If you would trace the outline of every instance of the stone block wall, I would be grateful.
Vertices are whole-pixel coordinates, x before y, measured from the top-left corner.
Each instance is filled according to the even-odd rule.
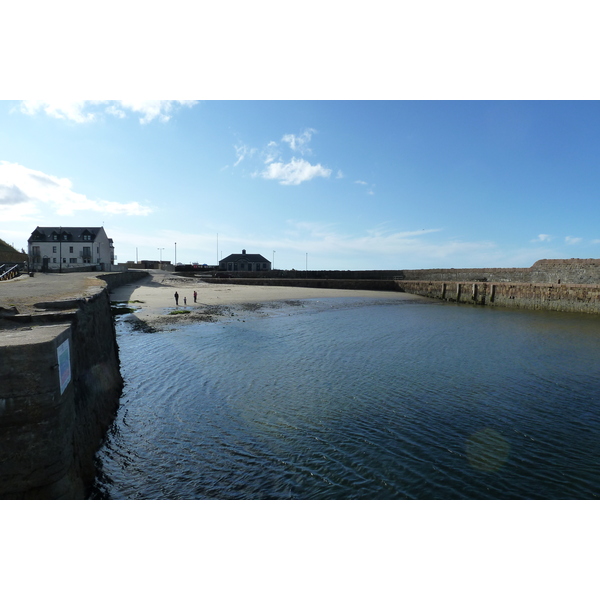
[[[548,310],[600,314],[600,285],[568,284],[552,284],[469,282],[400,281],[395,283],[398,290],[405,292],[451,302],[535,310]]]
[[[118,351],[108,292],[103,289],[89,298],[74,301],[77,310],[64,311],[66,322],[36,327],[3,331],[0,347],[0,474],[0,499],[84,499],[95,477],[94,457],[117,410],[123,383],[119,368]],[[69,340],[70,352],[71,381],[61,394],[58,367],[57,349],[65,340]],[[58,311],[65,307],[56,303]],[[47,308],[53,309],[50,301]]]

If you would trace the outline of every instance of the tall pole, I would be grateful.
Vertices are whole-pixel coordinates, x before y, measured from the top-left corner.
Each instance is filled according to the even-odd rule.
[[[62,227],[59,227],[59,273],[62,273]]]
[[[273,255],[272,266],[273,271],[274,269],[274,264],[275,264],[274,262],[275,250],[273,250]]]
[[[305,270],[307,271],[308,254],[309,253],[306,253],[306,266]]]
[[[176,267],[177,264],[176,254],[177,252],[177,244],[175,241],[175,252],[174,263]]]
[[[218,232],[217,234],[217,266],[219,263],[219,247],[218,236]]]
[[[158,249],[160,253],[159,258],[159,270],[162,270],[162,250],[164,250],[164,248],[156,248]]]

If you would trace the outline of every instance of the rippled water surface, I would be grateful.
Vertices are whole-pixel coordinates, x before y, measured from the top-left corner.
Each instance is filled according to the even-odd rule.
[[[279,499],[519,499],[596,498],[600,493],[600,350],[600,317],[585,315],[512,311],[409,300],[403,295],[392,301],[334,299],[275,304],[257,311],[239,312],[227,322],[193,324],[160,333],[135,332],[123,321],[117,325],[125,388],[116,420],[97,456],[98,476],[92,498]]]

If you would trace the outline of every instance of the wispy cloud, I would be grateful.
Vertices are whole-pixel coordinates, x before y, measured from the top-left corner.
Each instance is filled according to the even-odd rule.
[[[347,264],[348,257],[353,257],[355,268],[411,268],[429,261],[431,266],[440,267],[460,261],[460,265],[469,263],[463,257],[477,257],[477,261],[496,252],[497,248],[493,242],[486,241],[472,242],[434,237],[441,229],[434,228],[417,230],[398,231],[385,227],[372,228],[356,235],[340,233],[334,223],[302,222],[288,221],[288,227],[282,239],[267,241],[267,247],[280,248],[283,256],[283,251],[311,254],[314,265],[318,255],[324,267],[333,269],[342,264]],[[265,240],[256,243],[264,244]]]
[[[565,242],[570,245],[572,245],[577,244],[581,242],[583,238],[578,237],[566,236],[565,238]]]
[[[269,179],[278,180],[281,185],[298,185],[303,182],[308,181],[316,177],[321,177],[328,178],[331,174],[331,169],[326,168],[319,164],[313,165],[303,159],[292,158],[288,163],[277,162],[269,164],[266,170],[261,172],[260,176],[265,179]]]
[[[292,151],[301,153],[302,154],[309,154],[311,151],[308,145],[311,140],[313,134],[318,132],[311,128],[307,128],[303,133],[298,136],[291,134],[287,134],[282,137],[282,141],[288,144]]]
[[[366,185],[364,186],[368,185],[368,183],[362,180],[357,180],[353,183],[361,185]]]
[[[54,118],[72,121],[76,123],[87,123],[95,121],[105,115],[109,115],[118,118],[125,118],[130,114],[138,116],[140,124],[146,124],[156,120],[163,122],[168,122],[175,111],[182,107],[190,107],[198,102],[191,100],[178,101],[168,100],[122,100],[110,101],[78,100],[76,101],[22,101],[19,106],[20,112],[32,116],[42,113]]]
[[[530,241],[535,242],[549,242],[552,238],[553,237],[547,234],[539,234],[537,237]]]
[[[143,216],[150,214],[152,209],[137,202],[125,203],[103,200],[94,200],[89,198],[84,194],[74,191],[72,183],[68,178],[61,178],[38,171],[33,170],[19,164],[0,161],[0,205],[3,209],[2,216],[2,221],[23,220],[24,215],[30,218],[39,214],[43,206],[49,207],[58,215],[71,215],[80,211],[90,211],[114,215]]]
[[[332,173],[332,169],[325,167],[321,164],[312,164],[303,157],[293,156],[287,162],[282,156],[284,148],[279,142],[271,141],[260,152],[255,148],[251,149],[242,144],[234,145],[237,160],[234,166],[239,165],[241,161],[256,154],[265,168],[259,169],[253,172],[251,176],[271,180],[276,180],[282,185],[298,185],[318,177],[329,178]],[[281,142],[288,144],[290,149],[295,153],[310,155],[311,151],[308,145],[316,131],[308,127],[301,135],[287,134],[282,137]],[[336,178],[340,178],[344,176],[342,172],[338,170]]]
[[[272,162],[278,158],[280,154],[280,151],[276,142],[272,141],[268,144],[264,154],[264,164],[268,164]]]
[[[256,151],[256,149],[252,148],[242,144],[243,145],[238,145],[234,146],[236,152],[237,160],[234,164],[234,167],[240,164],[241,161],[247,157],[251,157]]]

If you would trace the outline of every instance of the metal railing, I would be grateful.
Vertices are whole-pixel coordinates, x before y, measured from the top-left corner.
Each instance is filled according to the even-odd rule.
[[[20,275],[19,264],[9,263],[4,264],[0,265],[0,281],[5,281],[14,278]]]

